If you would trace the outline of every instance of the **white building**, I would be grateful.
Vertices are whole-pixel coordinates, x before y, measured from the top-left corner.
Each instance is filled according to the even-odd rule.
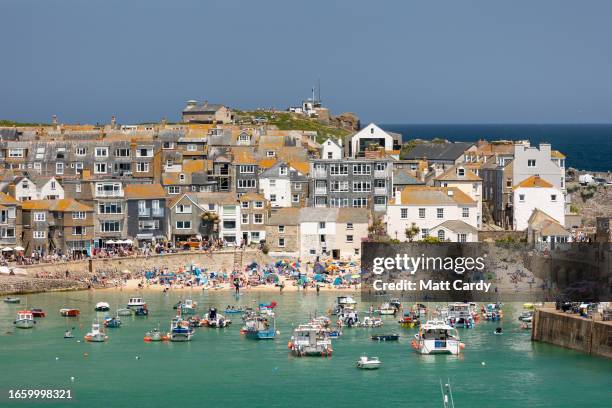
[[[529,220],[535,208],[547,214],[562,225],[565,223],[564,197],[562,191],[551,183],[538,176],[530,176],[513,187],[514,229],[520,231],[527,229]]]
[[[350,260],[361,258],[361,241],[368,236],[369,215],[367,209],[351,208],[315,208],[309,207],[300,209],[299,224],[299,236],[300,258],[304,260],[314,260],[318,257]]]
[[[269,201],[272,208],[298,207],[306,200],[308,178],[298,171],[282,161],[279,161],[259,175],[259,192]]]
[[[441,187],[456,187],[465,193],[477,202],[476,214],[477,216],[477,228],[481,228],[482,216],[482,179],[469,169],[462,165],[457,165],[452,167],[445,172],[434,179],[434,185]]]
[[[385,151],[393,151],[394,145],[398,145],[398,141],[394,141],[394,137],[389,133],[372,123],[371,123],[349,138],[348,147],[348,152],[351,157],[357,157],[360,152],[364,152],[369,144],[374,144],[383,147]]]
[[[478,203],[458,187],[437,187],[409,186],[396,192],[394,199],[389,202],[384,220],[387,226],[387,233],[390,238],[404,241],[408,240],[405,232],[407,228],[411,228],[413,223],[419,230],[418,235],[412,238],[416,241],[431,236],[444,240],[459,242],[477,242],[478,214]]]
[[[342,149],[341,145],[336,142],[337,141],[331,139],[327,139],[322,145],[321,152],[321,159],[330,160],[338,160],[342,158]]]
[[[64,199],[64,190],[55,177],[37,177],[31,179],[27,177],[17,177],[14,182],[15,186],[15,198],[20,201],[35,200],[58,199]]]
[[[512,178],[513,186],[517,184],[531,176],[537,176],[551,184],[560,191],[565,192],[565,157],[560,152],[551,150],[551,145],[547,143],[541,143],[539,147],[531,146],[527,140],[514,145],[513,172]]]

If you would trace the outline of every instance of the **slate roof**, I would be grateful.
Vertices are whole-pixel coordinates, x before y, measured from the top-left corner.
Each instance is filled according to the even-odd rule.
[[[431,161],[455,161],[469,148],[475,144],[467,142],[455,142],[453,143],[424,143],[416,145],[411,151],[406,154],[403,158],[408,160],[415,159],[421,159],[425,158]]]
[[[461,220],[448,220],[430,229],[434,230],[438,228],[445,228],[451,231],[458,233],[463,233],[467,234],[470,233],[474,234],[478,232],[476,228],[469,224]]]

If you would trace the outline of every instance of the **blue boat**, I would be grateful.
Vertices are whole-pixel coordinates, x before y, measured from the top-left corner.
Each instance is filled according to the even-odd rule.
[[[171,330],[169,334],[170,341],[175,342],[181,342],[190,341],[195,331],[189,326],[189,323],[181,318],[180,314],[171,321]]]
[[[104,326],[108,328],[119,328],[121,325],[121,320],[117,317],[110,317],[106,316],[104,320]]]
[[[257,316],[256,317],[249,319],[245,322],[245,326],[242,331],[247,338],[259,340],[274,339],[277,333],[275,327],[275,322],[273,321],[272,327],[271,327],[267,317]]]
[[[225,313],[228,314],[240,314],[244,312],[244,309],[242,308],[236,308],[233,306],[229,306],[225,309]]]
[[[148,309],[145,307],[140,307],[135,310],[135,315],[138,316],[148,316]]]

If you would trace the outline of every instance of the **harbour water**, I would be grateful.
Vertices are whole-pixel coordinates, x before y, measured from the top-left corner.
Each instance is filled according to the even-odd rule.
[[[612,171],[612,124],[458,124],[441,124],[437,125],[423,124],[389,124],[380,126],[386,130],[402,134],[404,141],[419,138],[429,140],[436,138],[446,139],[452,141],[462,141],[471,142],[481,140],[529,140],[534,145],[544,142],[551,143],[553,148],[562,152],[567,156],[567,166],[583,170],[598,171]]]
[[[222,313],[227,305],[253,306],[274,300],[278,302],[276,326],[281,335],[270,341],[249,340],[240,334],[241,315],[228,315],[234,323],[227,329],[199,328],[190,343],[143,343],[144,332],[159,325],[166,331],[175,312],[171,307],[189,292],[164,293],[147,291],[138,292],[100,291],[51,293],[22,296],[22,305],[0,304],[0,403],[4,406],[26,407],[40,405],[32,402],[7,400],[8,389],[71,389],[74,400],[46,403],[41,406],[104,407],[240,407],[298,407],[307,406],[362,407],[441,407],[440,381],[451,380],[456,407],[608,407],[612,394],[612,361],[530,341],[530,332],[518,328],[519,305],[506,305],[503,322],[480,322],[475,329],[459,329],[466,349],[462,356],[419,356],[411,349],[410,341],[416,330],[400,328],[395,317],[384,317],[385,325],[382,329],[344,329],[344,335],[334,341],[332,358],[295,358],[288,353],[287,346],[294,325],[306,322],[310,316],[326,314],[337,296],[331,293],[248,293],[236,298],[233,293],[195,291],[190,295],[198,304],[198,312],[203,314],[213,305]],[[96,314],[94,304],[102,300],[110,303],[112,313],[134,295],[143,295],[151,311],[149,317],[121,317],[123,324],[119,329],[107,329],[109,341],[105,343],[87,343],[82,340]],[[48,314],[30,330],[14,329],[12,324],[16,311],[23,307],[27,297],[28,307],[42,307]],[[363,353],[381,358],[382,368],[372,371],[355,369],[355,362]],[[401,333],[400,342],[377,342],[370,340],[370,334],[383,333]],[[80,308],[82,315],[78,318],[61,318],[58,310],[63,307]],[[64,330],[74,327],[75,339],[63,339]],[[502,336],[492,334],[499,324],[505,329]],[[359,304],[358,310],[365,311],[369,305]]]

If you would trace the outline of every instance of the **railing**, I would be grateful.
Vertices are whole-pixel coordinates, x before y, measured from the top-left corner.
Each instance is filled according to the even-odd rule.
[[[317,178],[326,178],[327,176],[327,172],[324,170],[315,170],[314,173],[314,177]]]
[[[315,194],[326,194],[327,192],[327,188],[325,187],[315,187]]]
[[[374,211],[379,212],[385,211],[386,209],[386,205],[384,204],[374,204]]]
[[[377,178],[385,178],[389,176],[389,174],[388,170],[374,170],[374,177]]]
[[[386,195],[387,193],[387,188],[385,187],[375,187],[374,190],[374,194],[377,195]]]
[[[123,190],[115,191],[96,190],[96,197],[123,197],[124,193],[123,194]]]
[[[155,217],[163,217],[164,215],[164,208],[157,208],[152,210],[152,216]]]
[[[138,213],[139,217],[149,217],[151,213],[150,209],[149,208],[145,208],[143,209],[139,209]]]

